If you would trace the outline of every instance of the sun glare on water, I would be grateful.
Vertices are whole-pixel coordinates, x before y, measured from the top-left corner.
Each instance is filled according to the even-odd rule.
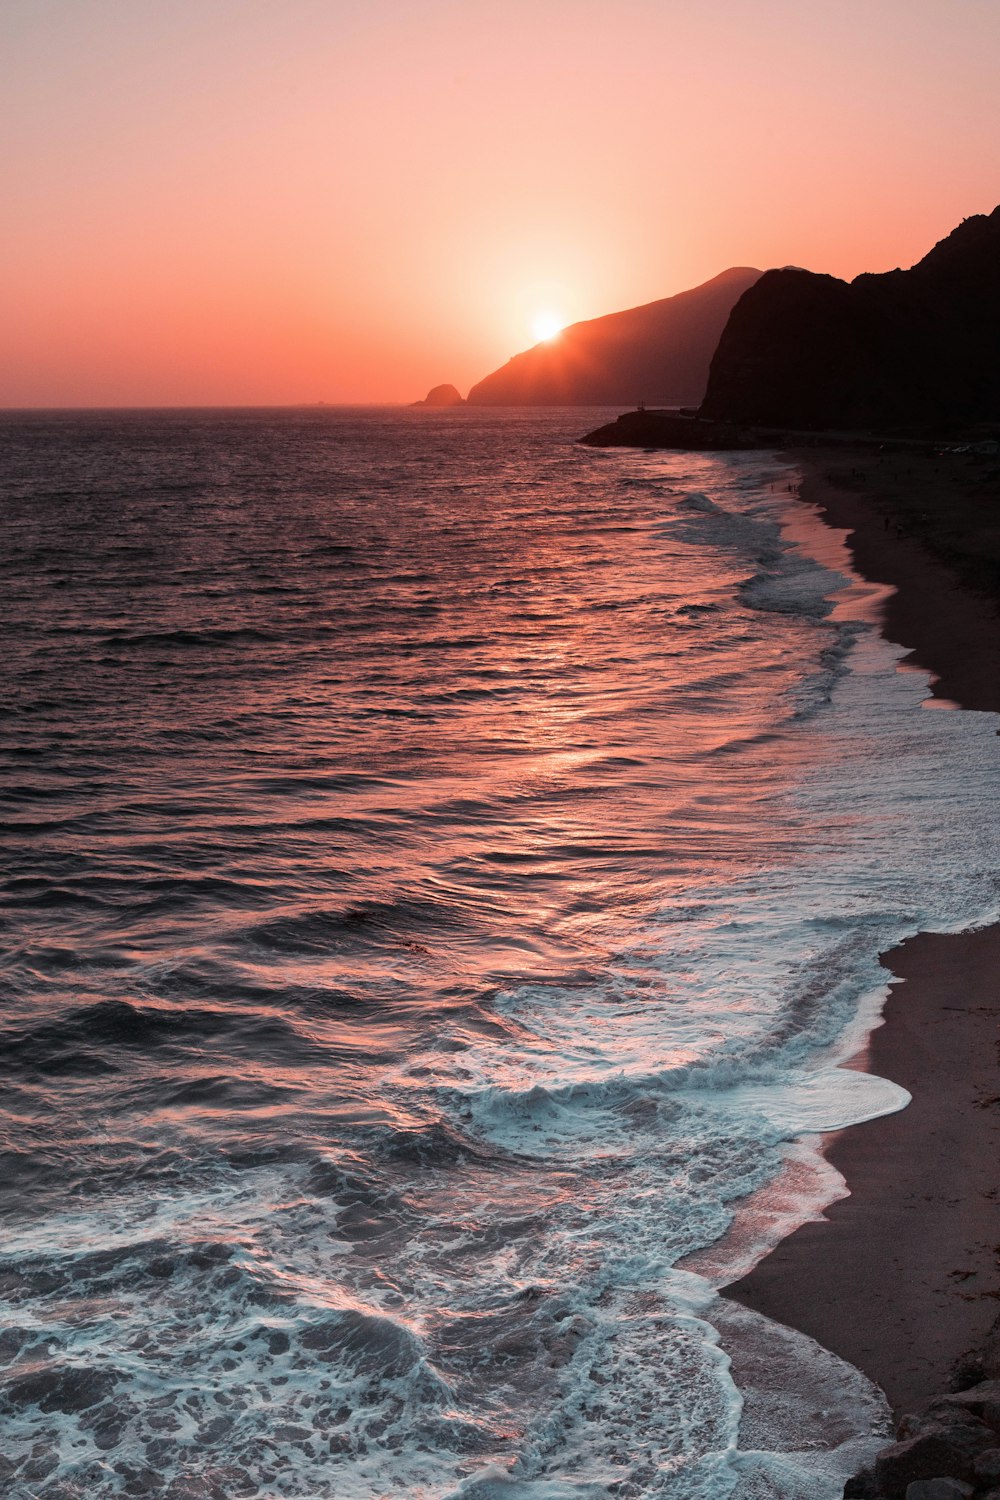
[[[562,330],[565,325],[564,321],[558,314],[551,312],[541,312],[534,317],[532,323],[532,331],[536,342],[544,342],[555,338]]]

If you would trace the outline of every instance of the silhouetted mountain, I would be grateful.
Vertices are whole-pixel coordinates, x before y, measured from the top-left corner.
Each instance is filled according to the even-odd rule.
[[[740,297],[727,323],[713,361],[700,416],[729,422],[779,425],[793,428],[942,430],[1000,417],[1000,210],[967,219],[911,269],[859,276],[852,283],[798,269],[770,270]]]
[[[422,400],[409,403],[413,406],[448,407],[461,405],[465,403],[457,388],[450,384],[440,384],[430,389],[426,397]]]
[[[704,394],[711,357],[735,301],[762,274],[753,268],[732,268],[699,287],[646,305],[572,325],[555,338],[518,355],[472,388],[467,401],[477,405],[605,405],[642,400],[672,404],[696,404]]]

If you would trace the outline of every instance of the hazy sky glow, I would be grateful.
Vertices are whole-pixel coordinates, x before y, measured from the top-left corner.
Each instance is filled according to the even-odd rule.
[[[960,220],[1000,202],[1000,5],[994,0],[604,0],[86,0],[4,0],[0,10],[0,181],[5,229],[0,239],[0,405],[213,404],[411,400],[440,380],[466,387],[534,340],[535,319],[548,311],[569,322],[675,293],[735,264],[798,264],[844,276],[911,263]]]

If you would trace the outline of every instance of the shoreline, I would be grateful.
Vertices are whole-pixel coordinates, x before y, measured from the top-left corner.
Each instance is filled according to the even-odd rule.
[[[823,1154],[845,1179],[850,1193],[780,1242],[751,1272],[723,1289],[722,1296],[813,1337],[880,1385],[897,1416],[946,1391],[954,1364],[983,1344],[1000,1308],[1000,924],[958,934],[920,933],[879,958],[893,979],[882,1022],[868,1038],[862,1066],[907,1088],[914,1100],[906,1109],[829,1136]],[[904,662],[931,672],[935,706],[1000,712],[1000,503],[991,504],[983,483],[1000,494],[991,474],[977,461],[839,451],[794,453],[803,476],[799,497],[814,504],[831,527],[848,530],[847,544],[857,571],[866,581],[893,587],[880,606],[882,634],[910,651]]]
[[[955,455],[938,457],[912,454],[797,450],[791,455],[804,475],[798,497],[817,506],[828,525],[848,532],[847,545],[859,574],[868,581],[891,586],[894,592],[884,601],[882,635],[908,649],[913,664],[934,674],[931,693],[967,710],[1000,712],[1000,460],[979,461]]]

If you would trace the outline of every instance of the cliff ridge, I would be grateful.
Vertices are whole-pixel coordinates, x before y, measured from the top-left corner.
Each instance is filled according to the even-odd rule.
[[[733,267],[698,287],[658,301],[568,326],[556,337],[517,355],[471,388],[468,398],[469,405],[616,405],[640,401],[696,405],[704,395],[711,357],[734,303],[762,273],[750,267]]]

